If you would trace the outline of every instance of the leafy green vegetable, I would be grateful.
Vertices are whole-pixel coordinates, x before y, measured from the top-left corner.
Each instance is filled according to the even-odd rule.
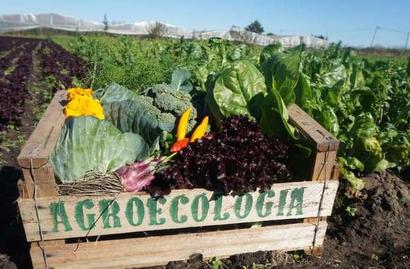
[[[97,170],[101,172],[113,171],[126,164],[130,164],[137,159],[141,159],[148,156],[148,146],[144,141],[142,137],[136,134],[128,133],[122,133],[108,121],[101,121],[93,117],[71,117],[67,119],[50,161],[57,176],[64,183],[72,182],[83,175],[88,171],[93,170]]]
[[[410,103],[410,87],[409,78],[404,67],[395,66],[387,62],[379,62],[371,63],[354,56],[352,51],[344,49],[339,45],[333,45],[325,50],[318,50],[305,54],[303,61],[302,72],[309,81],[313,97],[309,99],[309,107],[313,110],[305,109],[327,129],[337,136],[344,146],[339,150],[344,162],[344,169],[340,174],[356,186],[360,186],[354,173],[359,172],[381,171],[396,166],[399,170],[410,164],[408,153],[410,149],[407,141],[410,119],[409,107]]]
[[[295,132],[295,128],[288,123],[289,117],[286,106],[279,93],[275,89],[271,88],[267,96],[264,100],[262,108],[262,115],[260,120],[260,124],[263,131],[265,135],[272,136],[280,136],[285,137],[289,135],[294,139],[296,139]]]
[[[312,91],[310,81],[307,75],[301,73],[299,78],[298,83],[294,89],[295,98],[294,102],[300,106],[305,112],[309,113],[313,110],[312,109],[314,102],[313,92]]]
[[[247,61],[238,61],[228,68],[222,71],[220,75],[217,78],[212,89],[207,92],[206,101],[211,113],[219,121],[226,117],[237,115],[245,115],[252,116],[256,118],[260,118],[260,108],[265,95],[266,95],[266,88],[264,78],[257,68],[251,63]]]
[[[296,98],[295,89],[298,84],[299,78],[301,76],[302,56],[301,52],[297,50],[293,51],[286,52],[277,52],[272,55],[270,59],[264,62],[261,67],[263,73],[265,77],[266,84],[268,89],[273,88],[277,90],[281,95],[286,105],[287,106],[295,102]]]
[[[381,146],[379,141],[377,138],[378,129],[370,113],[363,113],[356,117],[355,123],[352,128],[352,134],[354,138],[354,145],[352,149],[352,155],[359,159],[364,163],[366,163],[366,171],[374,171],[376,168],[379,162],[383,160],[383,155]]]
[[[281,44],[279,43],[274,43],[264,47],[261,52],[259,60],[260,65],[262,65],[267,61],[281,48]]]
[[[321,108],[321,111],[313,114],[317,116],[315,117],[318,122],[322,124],[322,126],[334,135],[337,136],[339,132],[339,125],[337,116],[335,112],[332,107],[327,105],[323,105]]]
[[[406,167],[410,166],[410,129],[406,132],[399,132],[393,125],[388,125],[386,129],[382,134],[381,138],[382,148],[388,157],[391,162],[395,163],[398,169],[401,170]]]
[[[356,177],[354,173],[348,169],[353,169],[353,170],[357,167],[354,165],[358,165],[359,169],[363,168],[361,162],[356,159],[356,158],[348,160],[344,158],[340,157],[341,158],[338,158],[340,166],[340,172],[341,176],[347,180],[352,186],[355,190],[359,191],[363,189],[365,185],[364,181]]]
[[[180,90],[189,93],[193,88],[193,87],[189,80],[191,78],[191,74],[187,69],[179,68],[173,72],[170,86],[174,88],[176,90]]]
[[[175,117],[167,115],[163,115],[160,110],[153,105],[153,100],[147,97],[138,95],[123,87],[115,83],[114,83],[103,89],[99,89],[95,94],[100,97],[100,101],[103,107],[107,119],[123,132],[132,132],[141,135],[146,143],[150,145],[150,147],[155,147],[163,130],[172,131],[175,124]],[[161,121],[163,129],[159,127]]]
[[[350,169],[356,171],[364,171],[364,165],[361,161],[354,157],[350,156],[346,158],[340,157],[339,160],[341,163],[342,161],[344,165]]]

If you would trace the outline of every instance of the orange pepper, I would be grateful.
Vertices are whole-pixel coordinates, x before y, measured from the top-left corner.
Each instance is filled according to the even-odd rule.
[[[183,138],[185,139],[179,140],[172,145],[170,149],[171,152],[177,152],[188,146],[189,140],[188,138]]]

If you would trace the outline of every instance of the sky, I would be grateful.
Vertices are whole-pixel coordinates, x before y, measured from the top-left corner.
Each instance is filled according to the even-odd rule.
[[[304,35],[310,34],[327,36],[331,41],[342,41],[344,45],[363,46],[370,46],[377,25],[381,28],[376,33],[374,44],[390,47],[404,47],[407,35],[410,30],[410,0],[404,0],[315,0],[213,0],[133,0],[119,0],[115,1],[103,0],[78,0],[62,1],[40,0],[31,1],[15,0],[0,0],[0,14],[41,13],[58,13],[92,21],[101,22],[106,13],[109,21],[120,21],[131,22],[149,20],[157,20],[192,30],[227,30],[233,25],[244,27],[256,19],[261,22],[266,32],[285,35],[291,34]]]

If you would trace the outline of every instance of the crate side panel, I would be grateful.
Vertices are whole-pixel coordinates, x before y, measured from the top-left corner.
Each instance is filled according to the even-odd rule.
[[[302,249],[312,246],[314,235],[315,225],[301,223],[299,224],[270,226],[255,228],[187,234],[181,234],[164,236],[117,240],[111,240],[96,242],[80,243],[77,250],[77,244],[68,244],[64,246],[46,247],[47,261],[51,268],[120,268],[141,267],[168,264],[168,261],[185,260],[193,253],[202,253],[205,258],[218,257],[251,252],[280,250],[284,251]],[[34,268],[44,268],[44,263],[41,251],[38,247],[33,247],[31,254]],[[319,222],[316,242],[322,244],[327,226],[326,222]]]
[[[58,188],[56,183],[53,169],[49,163],[35,169],[22,168],[24,179],[24,192],[22,198],[34,198],[34,189],[36,183],[37,185],[37,197],[58,197]]]
[[[332,179],[334,170],[334,167],[336,163],[337,151],[326,151],[324,152],[316,152],[313,167],[312,176],[311,176],[313,181],[322,180],[327,180]]]
[[[37,200],[39,217],[44,240],[101,235],[172,229],[230,224],[317,217],[322,193],[324,194],[321,210],[318,216],[330,216],[339,181],[327,181],[327,186],[324,190],[325,182],[317,181],[304,181],[274,184],[271,191],[263,193],[255,192],[246,194],[242,196],[224,196],[217,200],[212,199],[214,193],[203,189],[183,190],[175,190],[162,199],[154,200],[147,194],[122,193],[110,204],[114,197],[105,196],[99,197],[84,197],[66,196],[43,198]],[[30,199],[23,199],[18,201],[23,223],[28,241],[39,241],[40,236],[34,201]],[[89,230],[94,222],[95,226]],[[109,203],[109,209],[105,210]]]

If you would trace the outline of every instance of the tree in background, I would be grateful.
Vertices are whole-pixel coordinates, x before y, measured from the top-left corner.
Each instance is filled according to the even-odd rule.
[[[256,20],[254,21],[247,26],[245,28],[246,31],[248,31],[260,34],[264,32],[264,29],[261,24],[258,20]]]
[[[168,30],[166,25],[158,21],[153,24],[149,24],[146,28],[147,32],[149,37],[154,38],[158,38],[162,37],[168,33]]]
[[[104,31],[108,30],[109,26],[108,17],[107,19],[107,14],[104,14],[104,18],[102,24],[103,22],[104,27]]]
[[[314,37],[325,40],[328,40],[328,37],[327,36],[319,35],[313,35]]]

